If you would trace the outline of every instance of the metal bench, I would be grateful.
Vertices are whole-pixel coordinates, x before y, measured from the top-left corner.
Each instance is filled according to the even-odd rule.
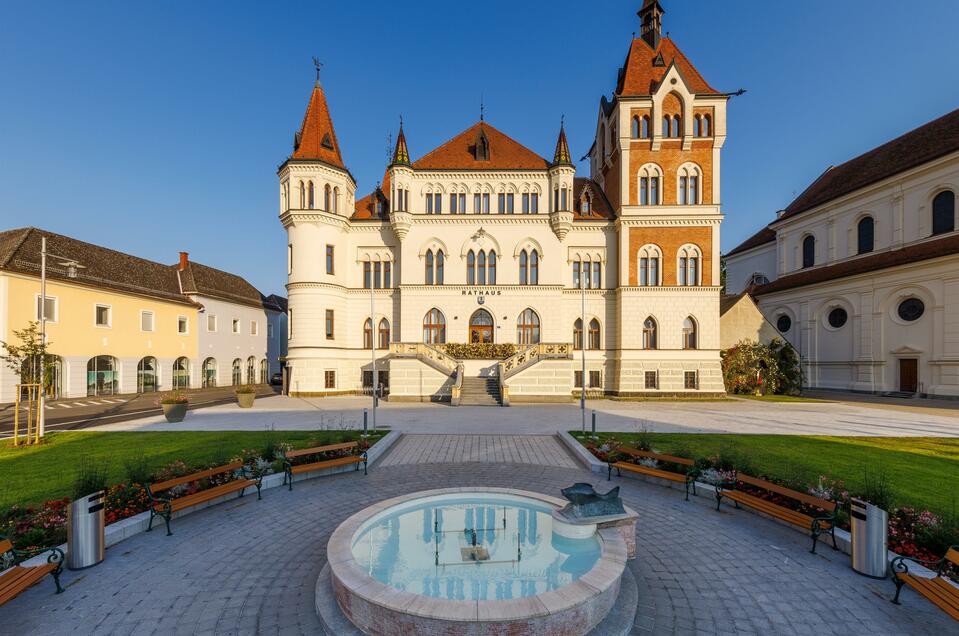
[[[837,549],[835,535],[835,530],[837,507],[836,503],[783,487],[779,485],[738,472],[734,481],[720,483],[716,485],[717,512],[723,497],[732,500],[738,509],[742,504],[767,515],[777,518],[793,525],[809,529],[813,541],[811,552],[815,553],[819,535],[830,533],[833,540],[833,549]],[[829,513],[821,516],[812,516],[777,504],[738,489],[740,484],[778,494]]]
[[[288,451],[284,455],[284,460],[285,471],[284,484],[288,484],[290,490],[292,490],[293,480],[293,475],[346,465],[355,464],[357,472],[362,462],[365,476],[367,473],[367,453],[355,454],[358,447],[358,442],[342,443]],[[341,453],[347,451],[351,454],[338,457],[300,464],[293,464],[293,459],[329,453]]]
[[[695,495],[695,473],[693,460],[649,451],[644,451],[628,447],[618,447],[615,452],[637,459],[652,459],[658,462],[670,463],[685,467],[684,473],[678,473],[624,461],[608,462],[608,481],[611,480],[612,469],[616,469],[619,476],[625,470],[678,483],[683,483],[685,487],[685,498],[688,502],[690,487]]]
[[[902,589],[906,584],[933,603],[953,618],[959,621],[959,588],[947,581],[944,572],[949,565],[959,566],[959,546],[951,546],[942,559],[935,561],[931,561],[902,556],[895,558],[891,563],[891,569],[894,582],[896,586],[896,593],[892,602],[898,604]],[[909,573],[907,561],[911,561],[936,570],[936,576],[931,578],[922,577]]]
[[[147,531],[152,530],[153,519],[157,516],[162,517],[165,522],[168,536],[172,535],[170,524],[173,512],[186,508],[238,491],[241,498],[246,488],[253,486],[257,487],[258,499],[261,499],[261,478],[252,479],[247,476],[248,470],[243,462],[234,462],[229,464],[164,481],[152,484],[147,492],[151,500],[150,517]],[[223,474],[240,472],[244,476],[228,481],[223,484],[178,497],[165,497],[158,495],[178,486],[193,483]]]
[[[64,592],[60,582],[60,577],[64,555],[63,551],[58,548],[53,548],[31,552],[15,550],[11,541],[0,536],[0,584],[0,605],[7,603],[24,591],[30,588],[48,574],[52,575],[56,586],[56,594]],[[50,552],[46,564],[34,566],[21,566],[21,562],[46,551]]]

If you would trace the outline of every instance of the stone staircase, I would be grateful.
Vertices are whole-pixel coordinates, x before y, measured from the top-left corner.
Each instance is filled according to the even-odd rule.
[[[462,382],[460,406],[502,406],[499,385],[499,381],[497,377],[464,377]]]

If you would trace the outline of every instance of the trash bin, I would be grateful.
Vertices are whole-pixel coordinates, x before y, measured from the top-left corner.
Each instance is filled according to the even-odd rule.
[[[101,562],[104,558],[104,491],[100,491],[81,498],[71,503],[68,509],[67,530],[68,537],[67,566],[71,571],[93,566]]]
[[[850,501],[852,567],[857,573],[874,578],[886,578],[888,567],[887,544],[888,520],[888,513],[884,510],[867,502],[855,498]]]

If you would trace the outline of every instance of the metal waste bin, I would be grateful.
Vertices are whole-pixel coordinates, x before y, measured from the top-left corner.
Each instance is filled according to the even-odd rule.
[[[886,578],[888,567],[887,544],[888,522],[888,513],[884,510],[867,502],[855,498],[850,501],[852,567],[857,573],[874,578]]]
[[[67,567],[72,570],[90,567],[99,563],[104,559],[104,491],[99,491],[81,498],[71,503],[68,509],[67,530],[68,538]]]

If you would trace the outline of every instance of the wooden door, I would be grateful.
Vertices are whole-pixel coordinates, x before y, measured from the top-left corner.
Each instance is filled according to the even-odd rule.
[[[918,360],[914,358],[910,359],[899,359],[900,391],[912,393],[917,392],[918,386]]]

